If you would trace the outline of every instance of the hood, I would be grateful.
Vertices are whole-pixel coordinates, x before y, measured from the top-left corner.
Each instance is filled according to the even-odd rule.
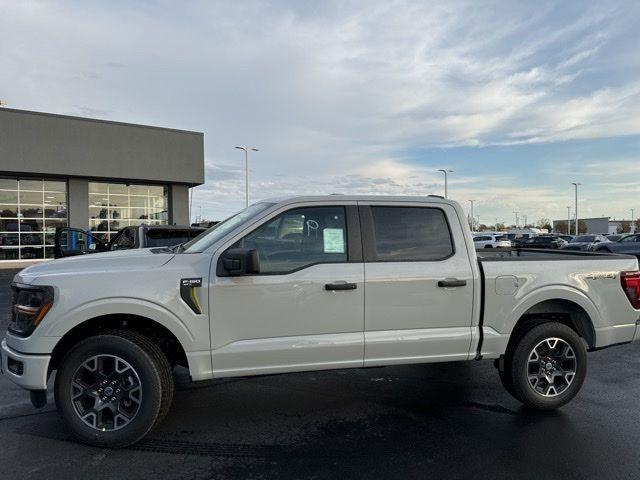
[[[54,275],[74,274],[78,272],[87,273],[92,271],[96,273],[115,270],[125,272],[131,270],[146,270],[160,267],[168,262],[176,255],[172,252],[156,249],[136,249],[81,255],[49,261],[30,266],[19,272],[15,277],[16,281],[24,283],[32,283],[36,278]]]

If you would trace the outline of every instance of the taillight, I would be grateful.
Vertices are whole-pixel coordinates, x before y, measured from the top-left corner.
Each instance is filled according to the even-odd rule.
[[[629,300],[634,309],[640,309],[640,271],[634,271],[630,272],[621,272],[620,276],[621,280],[621,284],[623,289]]]

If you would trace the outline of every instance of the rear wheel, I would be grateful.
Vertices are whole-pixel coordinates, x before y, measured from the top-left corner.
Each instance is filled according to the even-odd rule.
[[[149,432],[167,412],[173,396],[173,379],[168,361],[158,346],[142,335],[127,331],[115,331],[85,339],[74,347],[64,358],[56,376],[55,397],[58,411],[73,434],[80,440],[91,445],[111,447],[123,447],[136,442]]]
[[[587,369],[586,350],[584,343],[578,334],[566,325],[555,322],[549,322],[535,327],[521,337],[515,347],[505,357],[505,371],[501,373],[501,378],[506,389],[517,399],[530,408],[542,410],[550,410],[558,408],[570,401],[579,391],[584,381]]]

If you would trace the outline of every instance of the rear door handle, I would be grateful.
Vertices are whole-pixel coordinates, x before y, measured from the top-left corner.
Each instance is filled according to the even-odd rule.
[[[325,284],[325,290],[331,291],[354,290],[358,287],[356,283],[351,283],[341,282],[339,283],[331,283]]]
[[[446,288],[447,287],[460,287],[468,285],[466,280],[461,280],[453,278],[448,278],[450,279],[446,279],[438,281],[438,287]]]

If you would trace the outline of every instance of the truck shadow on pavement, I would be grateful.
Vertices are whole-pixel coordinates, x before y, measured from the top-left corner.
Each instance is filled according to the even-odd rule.
[[[221,380],[189,385],[181,372],[176,372],[178,390],[169,416],[161,426],[129,450],[176,456],[208,457],[229,462],[230,471],[239,476],[249,476],[258,465],[265,475],[287,472],[297,476],[312,472],[331,472],[346,466],[389,478],[426,468],[447,478],[466,477],[478,469],[487,472],[519,472],[519,478],[527,478],[531,467],[531,478],[539,477],[541,470],[555,479],[556,468],[538,464],[541,458],[553,458],[561,448],[566,458],[576,457],[582,468],[602,469],[601,460],[585,454],[594,448],[586,433],[584,421],[572,411],[538,412],[525,409],[503,391],[493,367],[484,362],[480,364],[419,365],[373,369],[333,371]],[[47,415],[48,428],[34,428],[22,433],[68,442],[72,440],[57,417]],[[608,448],[616,448],[611,441]]]

